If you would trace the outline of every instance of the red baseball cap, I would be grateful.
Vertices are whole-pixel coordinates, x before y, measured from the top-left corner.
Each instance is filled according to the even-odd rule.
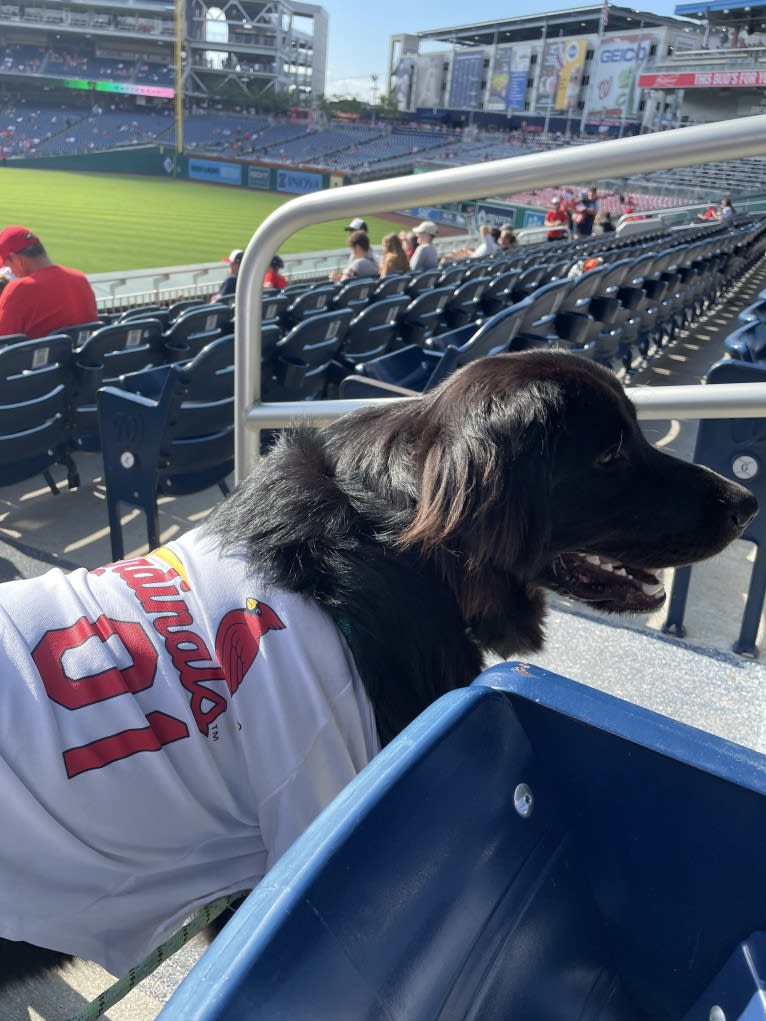
[[[0,234],[0,261],[5,262],[9,255],[16,254],[40,242],[37,236],[26,227],[16,225],[5,228]]]

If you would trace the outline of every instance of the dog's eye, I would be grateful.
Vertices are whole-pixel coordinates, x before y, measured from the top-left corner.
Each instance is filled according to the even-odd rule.
[[[627,456],[621,444],[617,444],[601,453],[597,458],[595,464],[596,467],[609,467],[627,461]]]

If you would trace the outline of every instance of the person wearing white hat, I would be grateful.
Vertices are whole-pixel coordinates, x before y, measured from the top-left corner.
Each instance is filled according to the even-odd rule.
[[[438,229],[433,222],[427,220],[419,224],[414,230],[418,244],[410,260],[410,266],[412,270],[422,271],[438,267],[439,261],[438,253],[433,243],[433,238],[438,234]]]
[[[244,253],[242,249],[234,249],[223,261],[229,264],[229,273],[222,282],[218,291],[211,300],[214,304],[224,298],[233,298],[235,294],[238,275]]]
[[[369,234],[367,223],[362,218],[356,217],[343,229],[347,232],[353,232],[361,230]]]

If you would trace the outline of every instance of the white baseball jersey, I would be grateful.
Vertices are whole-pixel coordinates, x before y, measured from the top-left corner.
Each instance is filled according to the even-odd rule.
[[[0,935],[90,958],[118,974],[136,963],[190,914],[215,897],[254,887],[280,855],[379,749],[373,713],[347,645],[331,618],[308,599],[266,586],[246,570],[243,558],[221,555],[198,530],[144,557],[66,575],[60,571],[0,586],[0,805]]]

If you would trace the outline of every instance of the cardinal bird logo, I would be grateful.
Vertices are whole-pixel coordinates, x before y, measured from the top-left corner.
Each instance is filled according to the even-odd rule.
[[[285,626],[274,611],[265,603],[253,598],[248,598],[244,609],[236,609],[228,612],[222,619],[218,627],[215,642],[216,655],[231,695],[235,693],[257,656],[261,637],[270,631],[284,629]]]

